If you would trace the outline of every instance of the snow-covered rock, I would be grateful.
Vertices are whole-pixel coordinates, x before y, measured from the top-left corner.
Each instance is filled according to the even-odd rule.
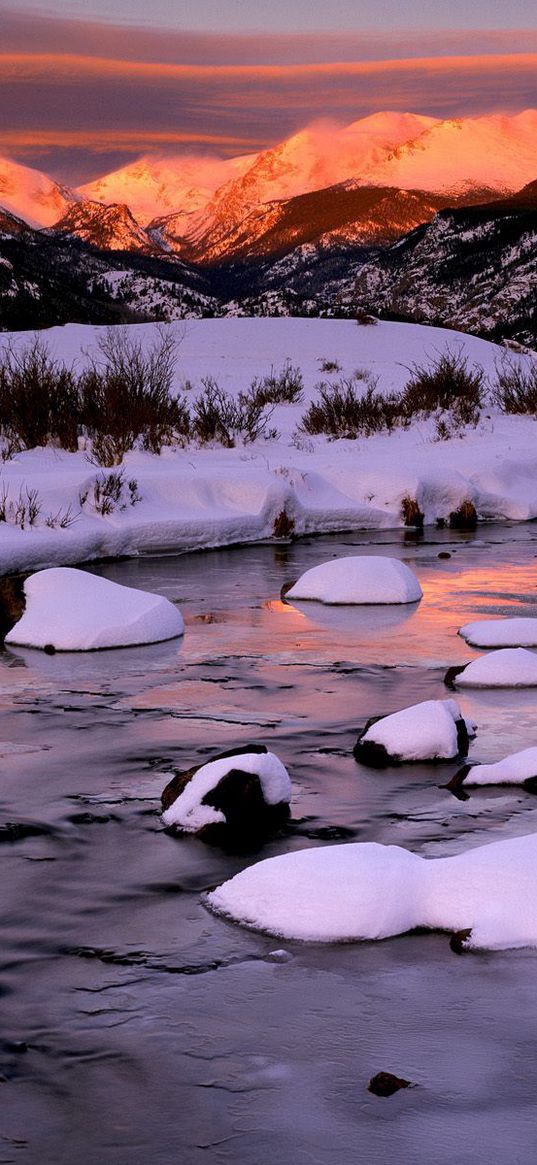
[[[306,571],[286,593],[286,599],[315,600],[328,604],[403,604],[418,601],[422,596],[422,590],[416,577],[408,567],[397,559],[381,556],[349,556],[320,564]]]
[[[464,720],[457,702],[453,699],[425,701],[384,717],[369,721],[354,748],[355,759],[369,766],[378,767],[405,762],[436,761],[447,761],[466,754],[470,737],[473,733],[473,725]]]
[[[537,617],[505,617],[507,618],[479,620],[465,624],[458,632],[470,645],[483,648],[537,647]]]
[[[455,932],[466,949],[502,949],[537,945],[537,896],[535,892],[535,868],[537,860],[537,833],[528,836],[500,841],[445,858],[425,859],[400,847],[371,843],[355,843],[308,849],[265,860],[241,872],[206,896],[205,902],[212,910],[245,926],[288,939],[323,942],[381,939],[408,931],[416,927]]]
[[[467,666],[450,668],[446,674],[445,681],[450,687],[524,687],[537,686],[537,654],[522,648],[504,648],[472,661]]]
[[[24,584],[26,607],[22,616],[5,638],[7,644],[61,651],[83,651],[148,644],[183,635],[184,623],[181,614],[173,604],[164,597],[121,585],[78,569],[59,567],[42,570],[31,576]]]
[[[212,840],[222,833],[222,828],[247,842],[280,823],[288,816],[291,797],[291,784],[288,772],[277,756],[260,745],[249,745],[220,755],[210,762],[177,775],[167,785],[162,796],[164,825],[186,833],[202,834]]]
[[[460,769],[447,786],[452,792],[458,792],[463,786],[514,785],[522,785],[532,792],[537,792],[537,747],[533,746],[507,756],[495,763],[489,764],[465,765]]]

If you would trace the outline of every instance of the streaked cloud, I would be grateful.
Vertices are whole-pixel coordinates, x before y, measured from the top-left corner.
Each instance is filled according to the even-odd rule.
[[[1,107],[0,150],[70,181],[86,180],[139,153],[201,149],[226,155],[265,148],[317,118],[329,116],[347,122],[380,109],[406,109],[438,116],[460,116],[537,106],[537,32],[503,31],[375,35],[212,36],[205,34],[156,32],[145,29],[41,18],[10,12],[2,20],[0,86]]]

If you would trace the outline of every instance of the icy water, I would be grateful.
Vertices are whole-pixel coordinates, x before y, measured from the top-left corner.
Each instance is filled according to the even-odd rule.
[[[3,1016],[0,1165],[203,1165],[347,1165],[505,1163],[533,1164],[537,1156],[537,1106],[535,1084],[537,951],[455,956],[444,934],[415,934],[378,943],[332,946],[284,945],[211,916],[199,895],[258,858],[256,854],[228,855],[195,839],[175,840],[159,824],[159,794],[173,768],[183,769],[230,745],[264,740],[288,766],[294,783],[293,824],[261,856],[350,839],[394,842],[432,856],[535,829],[537,801],[522,790],[480,790],[461,803],[442,788],[456,767],[408,766],[377,773],[357,766],[350,751],[365,718],[446,693],[442,681],[446,667],[475,655],[455,633],[462,623],[486,613],[537,614],[537,526],[516,526],[407,542],[401,533],[310,539],[288,546],[261,546],[98,566],[92,569],[118,581],[161,592],[181,604],[187,624],[184,640],[142,649],[66,656],[19,650],[0,652],[0,724],[3,962],[0,984]],[[336,610],[280,603],[281,585],[330,555],[370,552],[399,556],[417,571],[425,593],[421,604],[409,608]],[[537,742],[537,693],[481,691],[461,697],[464,710],[480,724],[472,755],[485,761]],[[368,1094],[367,1082],[379,1069],[394,1072],[417,1085],[385,1100]]]

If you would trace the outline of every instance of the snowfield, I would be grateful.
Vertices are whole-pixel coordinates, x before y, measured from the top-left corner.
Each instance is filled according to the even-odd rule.
[[[184,630],[183,618],[175,606],[165,597],[124,586],[81,570],[59,567],[40,571],[30,577],[24,584],[26,608],[22,616],[5,638],[6,643],[20,646],[40,648],[51,647],[58,651],[83,651],[131,646],[159,642],[182,635]]]
[[[488,844],[447,858],[425,859],[401,847],[372,843],[355,843],[307,849],[264,860],[240,873],[206,896],[205,902],[214,911],[243,925],[281,938],[323,942],[381,939],[404,933],[416,927],[469,933],[462,939],[465,949],[504,949],[537,945],[537,897],[534,891],[535,865],[537,858],[537,834]]]
[[[378,391],[400,390],[409,378],[409,365],[428,363],[444,350],[465,352],[470,364],[479,363],[493,379],[496,363],[507,355],[504,348],[448,330],[388,322],[366,327],[346,320],[258,319],[202,319],[169,326],[179,338],[176,386],[191,401],[201,389],[201,377],[211,376],[229,393],[248,389],[253,379],[281,370],[287,361],[301,369],[304,379],[304,401],[276,406],[269,422],[279,436],[230,449],[193,445],[165,450],[160,457],[141,452],[128,453],[124,465],[125,479],[135,480],[140,500],[102,516],[90,502],[96,477],[101,471],[88,460],[87,452],[67,453],[50,448],[22,452],[1,466],[1,488],[12,502],[36,489],[41,509],[34,525],[22,530],[11,521],[0,522],[0,573],[80,562],[98,557],[184,550],[273,538],[278,517],[283,513],[295,534],[400,527],[404,497],[415,498],[428,524],[446,518],[466,500],[473,501],[480,519],[530,519],[537,516],[537,421],[524,417],[505,417],[487,409],[477,428],[445,441],[434,440],[434,421],[417,421],[408,429],[358,440],[306,437],[297,430],[309,402],[317,397],[318,380],[334,381],[364,368],[378,378]],[[42,333],[53,351],[66,362],[84,363],[84,352],[94,348],[101,329],[77,324]],[[139,325],[132,332],[152,341],[156,325]],[[322,373],[323,359],[340,365],[338,373]],[[16,345],[28,343],[29,334],[17,333],[10,337]],[[58,523],[68,510],[73,520],[63,529]],[[0,335],[0,347],[10,342],[9,334]],[[530,364],[533,355],[514,357]]]

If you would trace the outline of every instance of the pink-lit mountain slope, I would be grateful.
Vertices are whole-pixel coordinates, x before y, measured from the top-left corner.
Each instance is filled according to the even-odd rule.
[[[21,218],[32,227],[47,227],[53,225],[79,196],[75,195],[72,191],[56,182],[40,171],[29,168],[6,158],[2,157],[0,161],[0,206],[12,214]]]

